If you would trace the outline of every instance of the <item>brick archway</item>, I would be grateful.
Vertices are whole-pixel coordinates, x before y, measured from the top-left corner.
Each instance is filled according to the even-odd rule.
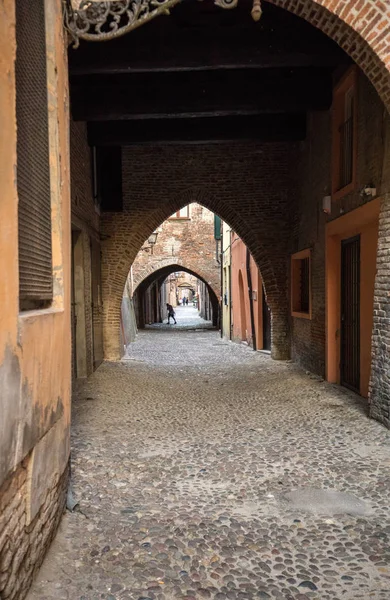
[[[231,192],[231,198],[225,196],[224,190],[211,194],[208,189],[208,181],[204,181],[204,186],[193,189],[186,187],[180,192],[172,190],[169,184],[165,183],[161,186],[164,190],[164,202],[155,194],[149,194],[132,209],[122,213],[104,214],[102,222],[102,229],[105,240],[102,245],[102,263],[103,285],[105,359],[116,360],[120,357],[119,326],[122,295],[129,269],[145,240],[157,227],[176,211],[193,202],[203,205],[226,221],[246,244],[260,269],[269,304],[272,311],[272,339],[273,357],[277,359],[288,359],[290,350],[288,338],[289,332],[286,278],[287,235],[288,219],[279,223],[277,235],[269,228],[275,217],[275,211],[288,214],[288,193],[274,191],[273,203],[269,201],[269,191],[271,183],[265,185],[268,194],[264,196],[264,204],[259,203],[258,209],[259,217],[255,224],[250,209],[244,209],[235,193]],[[164,173],[168,183],[173,181],[168,172]],[[174,181],[175,187],[186,184],[186,182]],[[282,173],[283,177],[287,177],[287,173]],[[216,177],[210,172],[209,176]]]
[[[150,285],[155,280],[167,272],[169,274],[173,272],[182,270],[199,278],[213,291],[216,297],[220,296],[220,291],[217,278],[210,279],[210,274],[201,271],[195,261],[188,262],[176,257],[172,257],[172,259],[165,258],[162,260],[155,263],[155,265],[148,265],[134,278],[133,285],[133,296],[141,285]]]
[[[134,294],[136,293],[140,296],[142,296],[150,285],[151,285],[157,280],[161,281],[167,277],[173,272],[181,270],[198,278],[205,284],[209,292],[209,296],[213,311],[213,325],[217,327],[219,311],[219,302],[220,290],[211,284],[205,277],[206,274],[202,273],[197,267],[191,268],[187,265],[180,264],[181,261],[173,260],[170,265],[161,266],[161,267],[151,271],[142,279],[138,278],[139,282],[134,290]]]
[[[129,267],[147,236],[172,213],[192,201],[199,202],[226,220],[248,246],[261,272],[273,320],[272,324],[273,354],[275,358],[287,358],[289,354],[289,326],[286,275],[287,250],[283,236],[286,223],[276,232],[277,244],[267,239],[267,229],[276,215],[289,216],[288,198],[282,194],[277,195],[276,209],[259,205],[260,218],[253,206],[245,205],[240,209],[234,199],[228,197],[231,190],[214,193],[213,184],[219,173],[214,172],[208,181],[194,192],[194,187],[177,191],[177,187],[188,185],[187,181],[177,182],[176,171],[170,172],[172,161],[163,160],[164,168],[172,177],[166,178],[163,201],[158,190],[158,198],[153,198],[152,186],[144,183],[150,178],[159,181],[161,161],[156,164],[156,155],[148,162],[147,150],[140,168],[125,157],[123,162],[125,173],[127,162],[132,178],[139,179],[142,174],[144,184],[129,184],[129,194],[124,189],[125,203],[127,194],[132,207],[119,214],[104,215],[103,220],[103,235],[108,236],[103,246],[103,275],[105,339],[105,358],[118,359],[120,346],[117,333],[119,329],[120,300]],[[386,11],[387,0],[265,0],[272,4],[288,11],[305,20],[335,41],[359,66],[374,86],[386,107],[390,110],[390,59],[388,52],[390,37],[390,10]],[[142,199],[136,199],[141,188]],[[164,152],[160,148],[155,153]]]

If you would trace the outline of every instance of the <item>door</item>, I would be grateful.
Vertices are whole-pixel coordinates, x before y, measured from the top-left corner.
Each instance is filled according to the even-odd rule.
[[[101,256],[100,245],[97,241],[92,239],[91,242],[91,259],[92,291],[92,312],[93,334],[93,365],[95,371],[103,360],[103,324],[101,286]]]
[[[262,310],[263,332],[263,350],[271,350],[271,312],[266,300],[266,294],[265,296],[264,285],[262,288]]]
[[[340,374],[341,384],[359,393],[360,391],[360,236],[356,236],[342,241],[341,246],[341,336],[340,359]]]
[[[77,322],[76,315],[75,289],[74,272],[74,256],[77,234],[73,229],[72,232],[72,241],[71,264],[71,274],[72,272],[71,281],[71,338],[72,360],[72,379],[74,380],[77,376],[77,366],[76,343],[76,326]]]

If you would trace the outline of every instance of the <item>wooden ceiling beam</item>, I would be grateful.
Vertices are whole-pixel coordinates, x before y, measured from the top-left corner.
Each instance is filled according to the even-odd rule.
[[[295,141],[304,139],[306,134],[306,117],[304,113],[286,115],[263,115],[255,117],[227,117],[216,119],[187,119],[177,120],[173,119],[144,121],[121,121],[94,123],[88,123],[88,138],[90,146],[124,146],[146,144],[183,144],[229,142],[238,140],[247,141],[252,140],[268,142],[285,141]]]
[[[241,71],[210,73],[199,73],[187,75],[132,76],[113,78],[99,78],[97,85],[73,85],[71,94],[72,106],[72,115],[75,120],[98,121],[132,120],[175,118],[191,118],[211,116],[258,115],[262,113],[298,112],[310,109],[319,110],[326,110],[330,107],[332,99],[332,77],[327,71],[310,69],[294,70],[283,70],[270,72],[254,71],[246,74]]]

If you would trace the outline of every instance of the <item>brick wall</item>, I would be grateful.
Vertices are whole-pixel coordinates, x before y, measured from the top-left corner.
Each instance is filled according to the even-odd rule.
[[[390,238],[389,234],[390,222],[390,192],[383,197],[379,225],[379,232],[377,262],[377,273],[374,296],[374,312],[372,354],[372,368],[369,393],[370,401],[370,415],[390,428],[390,297],[390,275],[389,271],[390,257]]]
[[[360,206],[371,198],[365,199],[359,194],[366,185],[376,186],[379,196],[385,191],[382,174],[383,170],[384,144],[387,117],[387,112],[376,91],[372,85],[362,73],[358,73],[357,84],[357,160],[356,187],[353,193],[347,195],[332,204],[332,212],[329,219],[334,219]]]
[[[170,265],[179,265],[186,268],[202,277],[213,289],[218,297],[220,293],[220,266],[216,259],[216,243],[214,237],[214,214],[204,207],[193,202],[189,207],[190,219],[168,219],[160,226],[156,244],[153,248],[153,253],[144,251],[139,252],[132,266],[134,287],[134,293],[138,286],[145,278],[154,273],[159,277],[159,270]],[[143,247],[148,247],[146,241]]]
[[[301,143],[298,155],[298,163],[296,168],[298,192],[292,218],[294,225],[291,243],[291,254],[307,248],[311,248],[311,262],[312,320],[290,316],[292,347],[292,358],[305,368],[320,375],[325,376],[325,215],[322,210],[322,198],[329,194],[331,171],[331,118],[330,113],[325,112],[309,114],[308,123],[308,137],[306,141]],[[289,279],[289,289],[291,286],[291,279]]]
[[[24,598],[51,542],[55,534],[65,507],[66,492],[68,483],[68,469],[52,485],[37,515],[32,522],[28,523],[27,513],[28,485],[27,477],[28,457],[22,463],[4,483],[0,489],[0,599],[5,600],[11,600],[19,598]]]
[[[103,283],[105,318],[105,357],[115,360],[119,355],[119,321],[122,295],[128,271],[139,250],[151,232],[155,229],[175,211],[191,202],[198,202],[223,218],[238,234],[249,248],[261,271],[273,318],[273,351],[275,359],[289,357],[287,281],[286,270],[288,252],[289,220],[288,208],[295,191],[289,167],[293,145],[276,144],[236,143],[238,144],[150,147],[130,147],[123,150],[123,177],[124,207],[122,213],[104,214],[102,218],[102,230],[105,240],[102,244],[103,256]]]
[[[87,142],[86,123],[70,121],[70,136],[71,144],[70,148],[71,162],[71,196],[72,224],[77,230],[81,231],[84,261],[84,279],[85,325],[87,376],[93,372],[94,357],[93,352],[93,321],[100,317],[92,301],[91,239],[99,243],[100,215],[96,208],[93,196],[91,152]],[[74,352],[76,344],[71,344]]]
[[[292,357],[305,368],[320,375],[325,376],[325,224],[367,202],[360,194],[360,190],[367,184],[373,184],[377,189],[378,195],[383,196],[390,188],[390,170],[388,166],[390,121],[374,88],[362,73],[358,73],[358,126],[357,183],[355,191],[332,203],[331,215],[327,216],[322,212],[322,199],[331,192],[331,162],[332,150],[331,127],[331,113],[311,113],[308,120],[308,137],[300,146],[295,169],[297,177],[296,183],[297,195],[292,210],[293,234],[291,241],[291,254],[306,248],[312,249],[312,320],[291,317]]]

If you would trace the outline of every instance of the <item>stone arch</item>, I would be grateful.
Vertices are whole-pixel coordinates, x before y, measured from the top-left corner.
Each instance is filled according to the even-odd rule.
[[[218,300],[220,291],[212,286],[198,269],[194,270],[187,265],[180,264],[178,260],[170,262],[172,263],[153,270],[149,269],[150,272],[141,279],[141,276],[138,280],[138,284],[134,289],[133,295],[137,292],[141,297],[149,286],[153,284],[157,280],[161,281],[167,277],[172,273],[176,271],[183,271],[196,277],[202,281],[207,286],[213,310],[213,325],[216,326],[218,322],[219,312],[219,300]]]
[[[129,269],[144,242],[157,227],[175,212],[193,202],[203,205],[226,221],[244,242],[249,249],[261,273],[268,302],[272,311],[272,339],[273,357],[277,359],[289,358],[289,350],[288,333],[289,329],[286,279],[287,236],[280,235],[273,247],[269,247],[269,223],[275,206],[269,207],[266,218],[254,223],[251,215],[238,210],[226,202],[223,193],[217,197],[211,194],[205,187],[192,189],[187,187],[180,193],[170,194],[168,189],[164,204],[153,198],[135,207],[134,211],[106,214],[102,218],[103,241],[102,246],[102,261],[104,317],[104,336],[105,358],[109,360],[118,360],[120,356],[120,347],[119,334],[121,301],[125,284]],[[279,198],[281,207],[288,211],[288,196]]]
[[[133,282],[133,295],[144,281],[148,281],[149,286],[156,278],[160,277],[165,270],[169,269],[168,275],[169,274],[176,271],[184,271],[197,277],[209,286],[217,298],[220,294],[220,290],[218,284],[218,279],[210,280],[208,274],[201,271],[195,263],[184,261],[178,257],[174,257],[161,260],[152,265],[147,265],[138,275]]]
[[[269,3],[284,9],[302,18],[334,40],[354,61],[366,75],[376,89],[386,107],[390,111],[390,56],[388,50],[390,43],[390,8],[389,3],[382,0],[265,0]]]

